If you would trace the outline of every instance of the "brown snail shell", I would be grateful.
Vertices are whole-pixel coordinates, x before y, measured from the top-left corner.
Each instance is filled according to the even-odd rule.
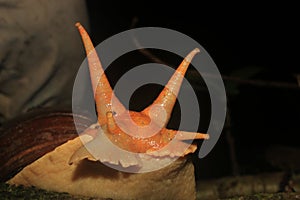
[[[15,119],[10,121],[0,128],[0,182],[6,181],[12,177],[25,167],[63,143],[74,138],[78,135],[77,131],[80,132],[86,129],[92,123],[91,119],[83,115],[76,115],[69,111],[56,110],[50,109],[42,109],[38,110],[35,110],[25,114]],[[74,124],[74,118],[76,118],[77,126],[77,130]]]

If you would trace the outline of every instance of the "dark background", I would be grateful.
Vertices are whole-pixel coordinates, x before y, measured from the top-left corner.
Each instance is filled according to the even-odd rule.
[[[173,29],[190,36],[203,46],[215,62],[224,78],[228,100],[229,120],[214,150],[205,158],[199,161],[195,158],[196,168],[196,175],[209,178],[235,174],[246,174],[278,170],[287,170],[287,168],[272,164],[272,158],[266,157],[266,151],[276,145],[294,148],[299,146],[298,136],[300,132],[299,124],[300,120],[300,90],[297,86],[297,76],[300,70],[298,58],[299,50],[299,33],[297,29],[299,25],[299,14],[295,5],[276,3],[265,5],[258,3],[249,3],[238,5],[205,4],[201,1],[184,1],[164,3],[160,1],[141,1],[133,3],[126,1],[95,1],[87,0],[90,22],[90,31],[93,42],[97,44],[111,36],[132,27],[133,20],[137,19],[136,27],[143,27],[152,26]],[[117,79],[126,71],[121,71],[132,65],[136,65],[147,60],[143,55],[127,55],[128,59],[122,58],[114,64],[127,66],[116,71],[111,69],[109,77]],[[158,58],[164,59],[163,54],[153,51]],[[273,154],[275,158],[287,156]],[[139,62],[126,62],[134,59]],[[172,64],[173,60],[164,60]],[[229,151],[234,148],[234,155]],[[155,88],[158,92],[160,88]],[[201,99],[201,90],[199,94]],[[236,158],[232,158],[235,154]]]

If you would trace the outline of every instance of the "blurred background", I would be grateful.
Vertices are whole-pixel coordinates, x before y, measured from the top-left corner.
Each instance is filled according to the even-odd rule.
[[[300,131],[300,107],[299,103],[300,97],[299,79],[300,73],[297,47],[299,43],[297,25],[299,21],[299,13],[289,3],[273,3],[268,5],[252,2],[233,5],[191,1],[176,3],[164,3],[159,1],[129,3],[125,1],[87,1],[92,39],[97,44],[110,36],[133,27],[145,27],[149,26],[169,28],[190,36],[203,46],[213,59],[223,76],[228,100],[228,110],[227,119],[224,130],[216,146],[208,156],[200,160],[195,155],[196,171],[197,177],[213,178],[230,175],[252,174],[282,170],[299,170],[299,164],[296,158],[300,155],[298,135]],[[203,90],[203,82],[192,76],[189,72],[187,77],[191,82],[198,94],[201,111],[202,120],[199,130],[204,132],[207,127],[207,119],[210,113],[206,109],[209,105],[207,98],[207,91]],[[154,55],[172,66],[178,65],[180,61],[175,56],[172,60],[160,52],[152,50]],[[129,56],[127,63],[133,63],[128,65],[120,61],[113,64],[130,67],[136,64],[136,59],[142,55]]]
[[[120,32],[133,28],[153,26],[173,29],[191,37],[203,46],[217,65],[225,84],[228,101],[228,112],[224,130],[217,144],[211,153],[203,159],[198,159],[197,154],[193,155],[196,168],[196,178],[216,178],[225,176],[277,171],[299,171],[300,167],[298,159],[300,150],[298,136],[300,132],[299,124],[300,120],[300,70],[298,58],[299,34],[297,28],[299,24],[299,13],[294,5],[281,2],[267,5],[251,2],[239,5],[225,5],[200,1],[164,2],[160,1],[134,2],[112,0],[108,1],[65,1],[61,3],[54,1],[45,2],[32,0],[21,2],[0,0],[0,101],[1,123],[37,107],[50,107],[56,105],[70,108],[72,87],[77,70],[84,58],[84,53],[80,38],[74,26],[75,22],[79,21],[86,26],[95,45]],[[178,65],[182,58],[169,53],[150,49],[151,56],[136,51],[122,56],[109,66],[107,73],[113,85],[128,70],[138,65],[157,58],[173,67]],[[208,94],[200,75],[194,77],[192,67],[187,76],[198,95],[202,118],[198,131],[206,131],[210,112]],[[161,87],[148,85],[137,91],[132,98],[130,108],[138,110],[147,105],[159,92]],[[176,128],[180,109],[177,105],[169,126]]]

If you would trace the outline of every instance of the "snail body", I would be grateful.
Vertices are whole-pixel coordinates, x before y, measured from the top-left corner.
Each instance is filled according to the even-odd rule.
[[[183,78],[192,59],[199,52],[197,48],[191,51],[184,59],[165,87],[153,103],[140,112],[130,111],[125,108],[115,95],[101,65],[100,60],[86,31],[78,22],[76,25],[82,38],[86,51],[89,67],[90,77],[94,94],[97,114],[97,121],[93,122],[88,118],[70,113],[47,114],[25,121],[16,123],[4,132],[0,137],[0,148],[10,147],[3,152],[12,151],[2,162],[1,171],[5,171],[5,175],[0,178],[5,181],[12,176],[6,183],[17,185],[34,186],[45,189],[73,194],[118,199],[196,199],[194,171],[193,165],[186,155],[194,152],[198,146],[194,144],[186,145],[185,140],[202,139],[209,139],[208,134],[167,129],[166,126],[170,118]],[[133,169],[142,169],[174,157],[178,157],[157,170],[139,171],[149,173],[125,173],[106,166],[102,162],[114,165],[120,165],[124,168]],[[127,152],[126,154],[112,156],[112,147],[117,147]],[[142,157],[135,158],[130,153],[146,156],[147,166],[141,166],[139,161]],[[78,118],[80,122],[79,130],[73,123],[73,117]],[[149,162],[149,157],[154,158],[155,162]],[[98,145],[99,140],[108,142]],[[37,139],[45,136],[46,140]],[[0,152],[2,157],[6,153]],[[24,129],[19,129],[20,125]],[[10,139],[6,139],[8,134]]]

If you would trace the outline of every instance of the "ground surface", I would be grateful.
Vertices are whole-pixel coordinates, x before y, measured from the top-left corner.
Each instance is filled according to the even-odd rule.
[[[34,187],[28,188],[21,187],[21,186],[17,187],[6,185],[8,184],[1,183],[0,186],[0,199],[33,199],[31,200],[40,199],[51,199],[70,200],[72,199],[77,200],[102,200],[104,199],[88,197],[74,196],[64,193],[51,192],[35,188]],[[239,196],[230,198],[226,198],[227,200],[231,199],[232,200],[277,200],[288,199],[295,200],[300,199],[300,193],[275,193],[271,194],[265,193],[259,193],[257,194],[247,195],[243,196]],[[200,200],[202,199],[200,198],[196,198]]]

